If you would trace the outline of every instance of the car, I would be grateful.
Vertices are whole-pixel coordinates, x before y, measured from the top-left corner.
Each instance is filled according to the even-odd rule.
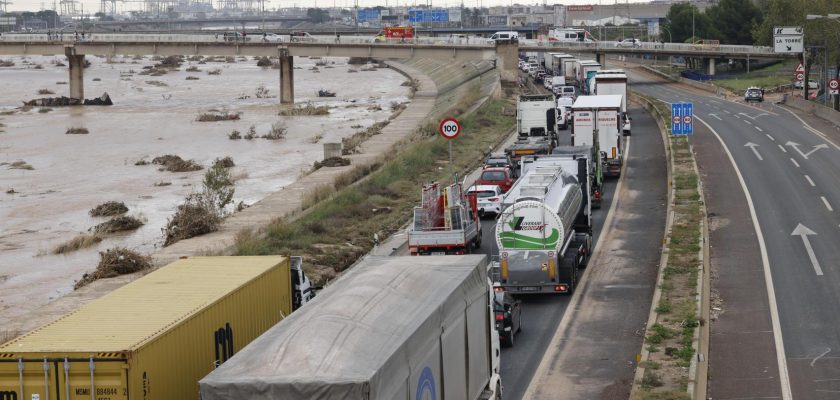
[[[627,38],[617,43],[616,43],[615,47],[630,48],[637,48],[641,46],[641,42],[639,39],[633,38]]]
[[[520,300],[515,299],[512,295],[505,291],[496,290],[494,293],[494,312],[495,326],[499,334],[500,341],[509,347],[514,347],[514,336],[522,330],[521,321],[522,313]]]
[[[504,167],[514,169],[515,165],[511,159],[507,154],[501,153],[494,153],[486,157],[484,161],[484,167]]]
[[[498,42],[506,43],[507,42],[514,43],[518,42],[518,32],[514,31],[498,31],[493,34],[487,41],[491,44],[495,44]]]
[[[277,34],[273,33],[264,33],[263,36],[262,41],[267,42],[281,42],[283,41],[281,36]]]
[[[543,85],[547,90],[551,90],[553,76],[548,74],[543,77]]]
[[[485,167],[481,172],[479,179],[474,183],[477,185],[498,185],[502,191],[502,193],[506,193],[512,186],[515,180],[511,168],[503,167]]]
[[[808,84],[809,89],[814,90],[819,90],[820,86],[819,82],[815,80],[809,80],[809,86]],[[798,89],[802,89],[803,87],[803,82],[801,81],[794,81],[794,88]]]
[[[568,85],[566,86],[562,86],[555,88],[555,95],[559,97],[570,97],[574,100],[577,96],[577,91],[575,87],[573,86]]]
[[[501,188],[497,185],[472,185],[466,193],[476,195],[479,217],[482,218],[488,215],[498,216],[501,212],[501,205],[502,195]]]
[[[537,83],[543,83],[547,75],[546,74],[544,71],[539,71],[534,78],[536,84]]]
[[[755,101],[759,102],[763,102],[764,98],[764,90],[756,87],[749,87],[745,92],[744,96],[744,100],[747,102]]]
[[[290,41],[293,42],[314,42],[317,40],[307,32],[299,31],[295,31],[290,33]]]

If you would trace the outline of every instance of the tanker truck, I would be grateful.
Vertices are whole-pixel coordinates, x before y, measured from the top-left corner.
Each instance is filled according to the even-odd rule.
[[[501,398],[500,351],[493,310],[494,292],[487,275],[487,257],[483,255],[404,257],[368,257],[319,294],[315,300],[270,329],[209,374],[198,383],[202,400],[311,400],[395,400],[446,399],[485,400]]]
[[[531,163],[523,163],[523,175],[505,196],[502,201],[502,212],[496,225],[496,240],[500,253],[497,286],[513,294],[572,293],[577,283],[577,269],[585,266],[591,253],[592,234],[590,213],[591,207],[590,202],[591,162],[589,158],[571,155],[538,156]]]

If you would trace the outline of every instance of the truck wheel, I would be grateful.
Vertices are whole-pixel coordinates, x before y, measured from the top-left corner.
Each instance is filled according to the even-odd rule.
[[[496,387],[495,396],[495,400],[502,400],[501,385],[500,383],[497,383]]]
[[[569,249],[563,257],[561,265],[562,266],[561,279],[569,284],[568,294],[572,294],[574,292],[576,285],[576,279],[578,264],[577,266],[578,251],[575,249]]]

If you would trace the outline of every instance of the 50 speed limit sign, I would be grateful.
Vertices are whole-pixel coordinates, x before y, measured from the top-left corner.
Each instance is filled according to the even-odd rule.
[[[459,134],[461,130],[461,126],[457,120],[453,118],[447,118],[440,122],[439,129],[440,134],[446,139],[449,140],[456,138]]]

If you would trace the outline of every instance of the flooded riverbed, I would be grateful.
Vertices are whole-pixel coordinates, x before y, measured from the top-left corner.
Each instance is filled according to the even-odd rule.
[[[258,67],[253,59],[238,59],[234,62],[186,62],[176,71],[161,76],[141,75],[142,67],[154,64],[154,60],[118,57],[108,64],[104,58],[87,56],[93,65],[85,70],[85,97],[92,98],[108,92],[115,106],[55,107],[49,111],[36,107],[0,117],[0,165],[0,220],[0,324],[25,317],[27,313],[72,290],[73,283],[85,272],[95,268],[99,251],[121,245],[148,254],[162,243],[161,229],[185,196],[200,189],[203,171],[180,173],[159,171],[157,165],[134,165],[139,160],[151,161],[155,156],[174,154],[207,167],[217,158],[231,156],[236,164],[231,173],[237,179],[234,201],[251,204],[291,183],[322,157],[323,142],[340,142],[342,138],[389,117],[392,103],[407,102],[410,88],[400,85],[407,79],[392,69],[364,71],[358,66],[347,66],[347,58],[325,58],[315,70],[317,59],[295,58],[295,96],[297,104],[308,101],[331,107],[329,116],[278,117],[278,98],[257,98],[258,87],[268,89],[260,96],[278,96],[280,75],[276,69]],[[4,58],[15,62],[15,66],[0,68],[0,112],[7,114],[21,106],[23,100],[68,94],[67,69],[52,62],[65,62],[62,57]],[[145,225],[132,233],[110,235],[96,246],[62,255],[51,255],[52,249],[107,219],[89,217],[88,210],[107,201],[123,201],[129,208],[128,214],[144,219]],[[260,137],[279,121],[289,132],[284,140],[232,140],[227,137],[235,129],[244,136],[252,125]],[[239,121],[196,122],[199,113],[212,109],[241,113]],[[317,98],[317,91],[322,88],[338,93],[334,98]],[[71,127],[88,128],[89,134],[74,135],[64,134]],[[29,164],[32,169],[11,169],[15,161]],[[38,95],[39,88],[52,91],[56,95]],[[199,69],[192,72],[184,71],[191,66]],[[219,75],[207,74],[218,68]],[[199,80],[185,80],[190,75]]]

